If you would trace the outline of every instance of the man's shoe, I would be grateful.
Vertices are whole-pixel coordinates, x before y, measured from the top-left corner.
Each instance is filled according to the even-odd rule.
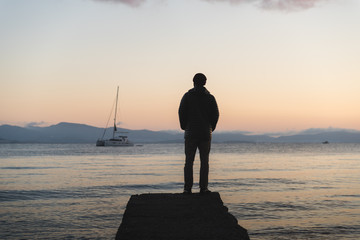
[[[190,190],[186,189],[184,189],[183,194],[192,194],[191,188]]]
[[[200,193],[203,194],[207,194],[212,192],[207,188],[203,188],[205,189],[200,189]]]

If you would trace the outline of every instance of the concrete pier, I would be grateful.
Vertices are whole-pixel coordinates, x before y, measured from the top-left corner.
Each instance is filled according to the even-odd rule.
[[[245,240],[249,240],[247,230],[238,225],[236,218],[228,212],[228,209],[224,206],[219,193],[214,192],[207,194],[193,194],[189,195],[179,194],[144,194],[131,196],[126,208],[123,219],[116,236],[117,240],[178,240]]]

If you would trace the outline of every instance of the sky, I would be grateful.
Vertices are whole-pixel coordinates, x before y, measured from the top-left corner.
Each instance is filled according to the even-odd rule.
[[[216,98],[220,112],[218,130],[225,131],[234,130],[256,132],[297,131],[310,128],[343,128],[360,130],[360,1],[356,0],[0,0],[0,123],[22,126],[43,126],[66,122],[81,123],[99,127],[105,127],[115,99],[117,86],[119,86],[119,112],[117,120],[124,129],[180,130],[178,119],[178,107],[183,94],[193,87],[192,79],[195,73],[202,72],[207,76],[207,88]]]

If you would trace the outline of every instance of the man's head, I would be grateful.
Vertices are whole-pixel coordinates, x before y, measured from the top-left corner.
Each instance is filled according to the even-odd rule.
[[[206,82],[207,79],[205,75],[201,73],[197,73],[193,78],[193,81],[195,86],[203,86],[207,83]]]

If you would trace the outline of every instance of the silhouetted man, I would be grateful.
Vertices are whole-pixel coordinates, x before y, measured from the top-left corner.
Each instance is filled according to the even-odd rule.
[[[201,165],[200,168],[200,193],[209,193],[208,186],[209,162],[209,156],[211,145],[211,141],[212,133],[215,129],[218,121],[219,115],[218,107],[215,98],[204,86],[207,80],[205,75],[201,73],[196,73],[193,79],[194,87],[184,94],[179,107],[179,117],[181,129],[185,130],[185,157],[186,155],[184,171],[184,193],[190,195],[193,184],[193,164],[197,148],[199,149]]]

